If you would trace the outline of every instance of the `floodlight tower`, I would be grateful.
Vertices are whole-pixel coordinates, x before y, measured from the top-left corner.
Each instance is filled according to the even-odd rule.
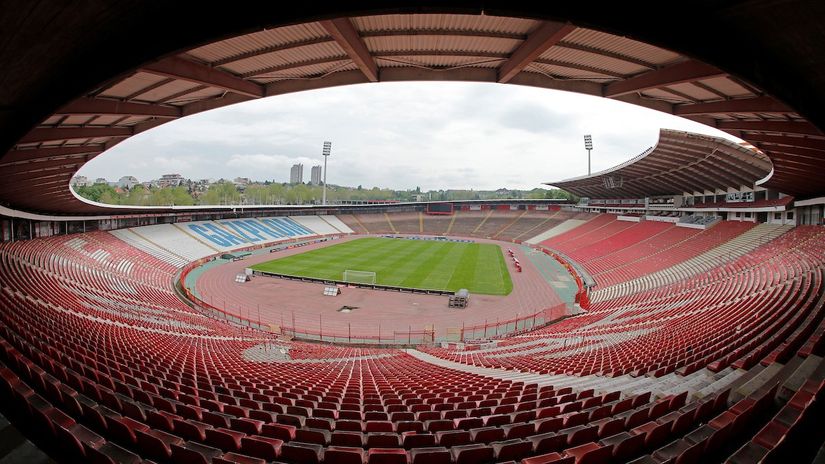
[[[592,136],[589,134],[585,134],[584,137],[585,147],[587,151],[588,155],[588,176],[591,175],[591,151],[593,148],[592,140]]]
[[[331,142],[325,141],[323,144],[322,154],[324,157],[323,186],[322,195],[322,205],[326,205],[326,198],[327,180],[326,182],[327,174],[327,161],[328,157],[331,153]]]

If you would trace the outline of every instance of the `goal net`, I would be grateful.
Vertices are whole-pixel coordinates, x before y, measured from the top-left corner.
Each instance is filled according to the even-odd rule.
[[[371,271],[345,270],[343,273],[343,281],[351,283],[368,284],[376,284],[376,273]]]

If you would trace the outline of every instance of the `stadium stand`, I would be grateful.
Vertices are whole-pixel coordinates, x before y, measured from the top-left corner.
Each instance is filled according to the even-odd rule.
[[[670,247],[650,248],[653,253],[644,258],[637,259],[626,265],[602,272],[596,276],[602,287],[594,292],[591,298],[595,301],[608,299],[614,296],[625,295],[671,283],[702,273],[744,254],[788,231],[791,226],[729,222],[724,222],[709,230],[702,231]]]
[[[301,216],[293,218],[265,218],[198,222],[175,224],[162,224],[110,231],[113,235],[161,260],[178,267],[221,251],[231,251],[257,244],[272,243],[294,238],[341,233],[339,229],[318,216]]]
[[[141,240],[143,248],[160,250],[158,256],[166,256],[171,264],[179,264],[179,258],[183,258],[183,264],[215,253],[222,250],[213,244],[198,240],[187,233],[176,224],[160,224],[128,229],[124,231],[114,231],[120,238],[127,237],[131,244]]]
[[[579,1],[551,10],[542,5],[442,1],[422,9],[405,2],[350,2],[334,6],[262,4],[254,8],[197,9],[185,3],[85,2],[41,2],[0,16],[4,76],[0,208],[4,211],[3,242],[0,246],[0,393],[2,413],[59,460],[68,462],[225,463],[410,463],[777,462],[822,462],[824,368],[822,180],[824,72],[822,2],[704,2],[692,9],[639,9],[629,16],[623,3],[597,8]],[[665,230],[618,223],[609,217],[575,214],[552,229],[520,232],[601,267],[603,286],[589,311],[533,332],[491,341],[495,349],[405,351],[305,344],[207,317],[175,299],[170,279],[199,247],[159,234],[158,245],[130,233],[84,232],[91,230],[194,217],[234,217],[235,207],[112,207],[83,201],[65,185],[85,163],[132,135],[194,113],[275,94],[354,83],[411,79],[488,81],[576,91],[639,104],[690,118],[740,137],[745,143],[722,143],[716,138],[665,130],[656,146],[612,170],[554,184],[605,209],[626,205],[676,208],[678,196],[701,203],[690,209],[765,208],[733,218],[821,226],[792,228],[736,225],[710,217],[689,219]],[[188,231],[218,251],[307,234],[280,219],[259,218],[200,223]],[[429,227],[445,234],[488,237],[499,213],[489,210],[456,214]],[[368,217],[353,207],[352,229],[334,217],[324,220],[340,232],[373,233],[399,230],[390,215]],[[718,201],[744,186],[756,201],[745,204]],[[526,213],[491,233],[507,241]],[[655,213],[676,220],[686,211]]]
[[[708,229],[693,229],[679,227],[673,224],[654,221],[626,222],[617,220],[615,215],[603,214],[590,221],[541,242],[540,245],[562,252],[580,264],[596,280],[598,287],[591,297],[594,302],[636,292],[673,282],[704,271],[747,252],[787,231],[788,226],[731,221],[722,221]]]
[[[374,232],[369,231],[363,223],[354,215],[339,214],[337,217],[345,226],[351,230],[356,234],[369,234]]]
[[[292,220],[318,235],[329,235],[340,234],[341,231],[319,216],[289,216]]]
[[[421,226],[422,228],[422,220],[421,213],[394,213],[392,214],[386,214],[387,219],[395,233],[406,234],[418,234],[422,233]]]
[[[570,218],[552,227],[547,230],[536,235],[525,241],[531,244],[538,244],[551,238],[565,233],[573,229],[578,227],[587,221],[584,219],[580,219]]]
[[[0,249],[0,336],[0,389],[15,399],[10,414],[28,419],[65,457],[96,462],[138,462],[145,459],[168,462],[352,462],[461,462],[496,461],[548,462],[556,457],[581,462],[687,459],[789,455],[805,443],[805,428],[821,409],[825,323],[823,309],[824,228],[799,226],[699,276],[595,305],[591,311],[536,331],[500,340],[497,348],[464,352],[435,348],[405,351],[308,344],[226,324],[193,311],[174,297],[170,284],[177,268],[105,232],[4,244]],[[633,233],[628,229],[606,237],[602,246],[627,247]],[[663,234],[660,226],[647,225],[634,231],[648,241]],[[595,248],[579,247],[580,254],[596,254]]]
[[[142,236],[137,234],[130,228],[110,231],[111,234],[132,246],[153,256],[167,263],[177,267],[182,267],[189,261],[184,257],[175,253],[147,240]]]
[[[533,232],[543,231],[560,223],[567,214],[566,212],[562,213],[558,207],[547,212],[541,211],[529,211],[524,216],[520,217],[514,222],[509,224],[495,234],[493,238],[501,240],[518,240],[531,237]]]
[[[644,242],[668,229],[674,227],[670,224],[658,222],[644,221],[639,223],[625,223],[626,227],[622,230],[600,241],[595,240],[577,249],[567,252],[568,256],[581,263],[586,263],[592,260],[603,257],[616,250],[622,250],[632,245]]]
[[[447,232],[448,235],[461,236],[473,236],[475,230],[479,228],[482,224],[493,212],[493,210],[483,211],[480,210],[476,211],[465,211],[457,212],[454,216],[454,220],[451,224]]]
[[[435,215],[424,215],[423,222],[423,233],[427,235],[446,235],[452,224],[456,220],[457,216],[454,214],[449,216]]]
[[[605,214],[599,214],[588,221],[575,228],[563,233],[554,236],[540,243],[542,245],[567,253],[576,249],[576,244],[580,243],[585,244],[593,241],[589,234],[598,234],[603,233],[602,229],[607,228],[608,234],[612,227],[616,227],[619,230],[632,224],[617,221],[615,215]],[[597,240],[604,238],[604,236],[596,239]]]
[[[341,221],[337,216],[329,215],[321,215],[320,218],[321,218],[339,231],[343,233],[348,233],[350,234],[355,232]]]
[[[406,234],[445,235],[485,238],[508,241],[517,239],[552,228],[574,214],[566,211],[551,210],[547,211],[530,211],[526,210],[516,211],[491,209],[482,211],[466,211],[456,210],[452,215],[429,215],[421,213],[400,213],[357,215],[339,215],[341,220],[357,233],[386,234]]]
[[[455,360],[481,365],[559,374],[573,371],[606,375],[643,374],[650,372],[657,377],[683,368],[682,373],[688,374],[715,361],[714,368],[725,367],[767,338],[776,344],[783,338],[771,336],[778,326],[793,331],[815,307],[822,294],[823,229],[814,227],[798,227],[763,246],[691,279],[613,300],[594,304],[591,312],[525,335],[511,338],[500,347],[487,350],[478,350],[466,355],[458,353],[452,355]],[[593,355],[603,349],[611,354]],[[782,310],[787,307],[800,309],[794,312]],[[738,349],[746,343],[749,350]],[[674,353],[669,360],[665,353]],[[579,367],[570,367],[578,361]]]
[[[495,210],[491,210],[489,215],[474,229],[470,235],[485,238],[493,238],[499,231],[524,217],[526,211]]]

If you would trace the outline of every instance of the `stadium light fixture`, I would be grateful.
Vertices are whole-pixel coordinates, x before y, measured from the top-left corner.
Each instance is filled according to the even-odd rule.
[[[591,175],[591,151],[593,148],[592,137],[589,133],[584,136],[585,147],[587,151],[588,155],[588,176]]]
[[[327,174],[327,160],[331,153],[331,142],[325,141],[323,144],[322,154],[324,157],[323,186],[322,195],[322,205],[326,205],[326,196],[327,182],[326,178]]]

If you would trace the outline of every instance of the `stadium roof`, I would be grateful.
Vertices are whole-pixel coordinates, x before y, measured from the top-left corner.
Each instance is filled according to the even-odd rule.
[[[105,213],[107,208],[82,202],[68,190],[69,179],[87,161],[129,137],[180,117],[238,102],[303,90],[359,83],[410,80],[452,80],[508,83],[572,91],[625,101],[696,120],[736,135],[762,149],[773,162],[774,172],[764,185],[801,197],[825,193],[820,174],[825,168],[825,115],[825,61],[823,57],[825,2],[805,1],[696,2],[674,14],[657,8],[628,15],[623,4],[595,7],[579,2],[534,7],[525,2],[440,2],[430,5],[419,2],[347,2],[341,5],[272,3],[245,10],[240,4],[217,12],[184,2],[109,2],[98,0],[81,7],[34,2],[19,13],[0,17],[0,65],[4,69],[0,97],[0,182],[0,203],[12,208],[51,213]]]
[[[586,176],[548,183],[583,197],[600,198],[642,198],[650,196],[725,191],[729,188],[750,187],[770,174],[772,166],[768,157],[757,149],[716,137],[679,131],[662,129],[657,144],[631,160],[609,169]]]

